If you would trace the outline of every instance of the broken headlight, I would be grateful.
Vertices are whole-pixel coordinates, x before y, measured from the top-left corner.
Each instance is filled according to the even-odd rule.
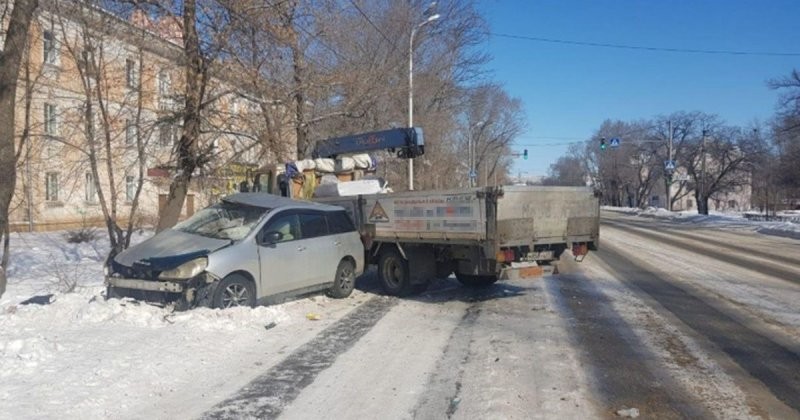
[[[161,280],[185,280],[193,278],[203,272],[207,266],[208,260],[206,257],[200,257],[189,261],[171,270],[162,271],[158,278]]]

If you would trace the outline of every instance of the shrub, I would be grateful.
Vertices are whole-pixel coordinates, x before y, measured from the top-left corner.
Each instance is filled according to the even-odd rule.
[[[77,230],[67,231],[64,235],[65,240],[69,243],[82,243],[91,242],[97,240],[99,235],[96,229],[91,227],[83,227]]]

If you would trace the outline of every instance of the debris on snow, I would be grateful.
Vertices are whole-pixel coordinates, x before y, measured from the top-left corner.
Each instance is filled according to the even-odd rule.
[[[630,418],[635,418],[639,417],[639,410],[636,408],[629,408],[625,409],[621,409],[616,412],[617,415],[621,417]]]

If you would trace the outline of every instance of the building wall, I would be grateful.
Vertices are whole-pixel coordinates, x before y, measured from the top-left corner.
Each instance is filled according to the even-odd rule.
[[[174,27],[166,25],[172,31],[169,39],[153,33],[146,17],[138,16],[140,28],[96,9],[81,8],[80,3],[43,1],[44,6],[30,32],[27,64],[20,75],[16,113],[20,155],[17,183],[10,217],[12,230],[37,230],[60,229],[102,222],[101,202],[110,203],[115,196],[118,218],[128,220],[132,202],[128,199],[129,177],[138,183],[140,162],[144,163],[144,174],[138,209],[137,223],[152,224],[157,220],[159,197],[167,194],[174,169],[174,146],[180,135],[182,96],[184,77],[181,70],[182,48],[174,37]],[[241,99],[234,84],[213,78],[207,96],[217,98],[210,109],[207,127],[211,133],[203,136],[202,144],[215,144],[216,160],[197,177],[190,187],[191,205],[185,206],[184,211],[202,208],[233,189],[238,181],[225,166],[232,164],[256,167],[277,156],[252,152],[258,149],[254,114],[260,110]],[[133,63],[142,89],[129,87],[129,61]],[[280,137],[286,139],[287,149],[294,150],[291,131],[283,130]],[[48,177],[52,188],[53,174],[57,177],[58,194],[48,193]],[[100,181],[100,191],[106,199],[100,201],[93,182],[95,175]],[[145,144],[145,153],[140,158],[136,145],[137,137]],[[90,162],[93,150],[97,158],[97,174],[93,173]],[[92,125],[88,125],[87,102],[93,110]],[[44,53],[47,45],[53,45],[54,56]],[[55,130],[52,123],[51,109],[55,109]],[[102,92],[103,103],[97,99],[96,91]],[[71,5],[69,10],[60,8],[64,4]]]

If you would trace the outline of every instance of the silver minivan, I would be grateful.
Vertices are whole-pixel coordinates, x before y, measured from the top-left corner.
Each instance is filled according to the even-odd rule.
[[[106,265],[107,298],[129,297],[153,302],[172,303],[181,308],[204,306],[219,308],[273,303],[285,298],[326,290],[331,297],[342,298],[351,295],[356,277],[364,271],[364,248],[359,234],[344,208],[316,203],[299,201],[264,193],[239,193],[225,198],[219,203],[203,209],[186,220],[111,258]]]

